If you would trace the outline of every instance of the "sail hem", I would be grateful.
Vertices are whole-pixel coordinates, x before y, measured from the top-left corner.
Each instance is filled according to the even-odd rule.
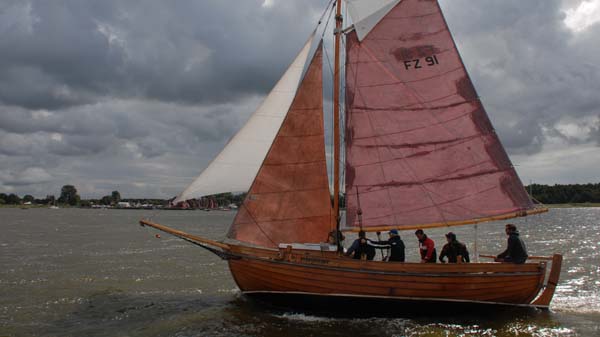
[[[382,226],[360,227],[355,226],[342,228],[342,231],[349,232],[357,232],[361,230],[367,232],[372,232],[385,231],[394,229],[401,230],[424,229],[459,226],[486,222],[503,220],[548,212],[548,208],[544,207],[542,208],[537,208],[509,213],[493,216],[466,220],[434,223],[410,225],[406,226],[392,226],[388,225]]]

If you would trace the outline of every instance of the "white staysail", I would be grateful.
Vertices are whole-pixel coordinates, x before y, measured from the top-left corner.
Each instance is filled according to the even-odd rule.
[[[362,41],[364,38],[387,13],[398,4],[402,0],[346,0],[349,12],[352,18],[359,41]]]
[[[175,199],[174,203],[213,194],[228,192],[243,192],[249,189],[289,109],[296,94],[308,57],[314,35],[313,33],[293,62],[262,103],[236,135],[229,141],[225,147],[209,165],[194,181],[189,187]]]

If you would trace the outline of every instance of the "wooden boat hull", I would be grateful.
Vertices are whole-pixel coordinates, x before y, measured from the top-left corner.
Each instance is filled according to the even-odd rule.
[[[552,258],[544,257],[530,257],[543,262],[522,264],[494,263],[433,264],[384,262],[355,260],[340,256],[335,252],[310,249],[294,249],[292,244],[280,249],[253,247],[242,244],[223,243],[186,233],[142,219],[139,224],[158,229],[200,246],[228,261],[232,275],[242,292],[249,294],[271,294],[370,299],[476,303],[549,308],[560,274],[562,259],[561,254],[554,254]],[[546,279],[547,265],[545,261],[551,261],[552,267]]]
[[[396,263],[354,260],[338,256],[330,252],[290,251],[281,251],[231,246],[232,253],[237,257],[229,260],[229,267],[236,282],[242,291],[249,294],[288,294],[337,297],[352,297],[401,300],[447,301],[521,305],[530,305],[543,287],[546,271],[545,262],[518,265],[493,263],[442,264]]]

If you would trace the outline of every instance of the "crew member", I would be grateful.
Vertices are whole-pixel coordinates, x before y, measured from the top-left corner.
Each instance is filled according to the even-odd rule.
[[[447,244],[445,244],[440,254],[439,259],[440,262],[445,263],[444,257],[447,257],[449,263],[466,262],[470,262],[469,255],[466,245],[458,241],[457,241],[455,233],[450,232],[445,235],[447,240]]]
[[[427,236],[422,229],[418,229],[415,234],[418,239],[419,243],[419,247],[421,258],[421,263],[436,263],[437,255],[435,247],[435,244],[433,240],[427,237]]]
[[[528,256],[525,244],[519,236],[516,226],[512,224],[506,224],[505,228],[505,232],[508,237],[507,247],[505,251],[498,255],[495,260],[497,262],[506,262],[520,264],[525,263],[528,257]]]
[[[404,262],[405,260],[405,246],[398,232],[399,231],[395,229],[393,229],[388,232],[389,236],[389,239],[384,241],[371,241],[367,243],[377,248],[390,248],[390,255],[387,261]]]
[[[376,253],[374,247],[368,243],[368,239],[366,237],[366,233],[361,230],[358,234],[359,236],[353,243],[345,254],[347,256],[351,256],[355,259],[360,259],[373,260]]]

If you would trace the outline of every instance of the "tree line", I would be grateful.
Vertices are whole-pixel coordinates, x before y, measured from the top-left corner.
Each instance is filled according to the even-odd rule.
[[[53,205],[83,207],[90,207],[93,205],[116,206],[120,202],[127,202],[133,205],[141,204],[139,205],[169,206],[171,201],[175,198],[168,199],[146,198],[122,198],[119,191],[112,191],[110,195],[106,195],[100,198],[82,199],[79,195],[75,186],[71,185],[64,185],[61,189],[60,195],[57,199],[54,195],[48,195],[44,198],[36,198],[29,194],[25,195],[21,198],[16,193],[0,193],[0,205],[20,205],[24,204],[41,205]],[[215,205],[224,206],[232,204],[240,205],[243,201],[245,194],[222,193],[188,201],[191,207],[196,208],[207,207],[203,205],[209,201],[214,202]]]
[[[104,196],[98,199],[81,199],[75,186],[71,185],[64,185],[61,189],[58,199],[53,195],[48,195],[44,198],[36,198],[29,194],[25,195],[21,198],[16,194],[12,193],[8,194],[4,193],[0,193],[0,204],[17,205],[26,203],[42,205],[67,205],[74,206],[89,207],[94,204],[99,205],[113,206],[122,201],[134,204],[169,205],[171,200],[146,198],[122,199],[119,191],[114,191],[109,195]],[[600,183],[590,184],[547,185],[533,184],[526,187],[527,191],[533,196],[533,198],[544,204],[589,203],[600,203]],[[205,197],[192,201],[191,207],[206,207],[205,205],[208,201],[213,200],[215,204],[222,205],[234,204],[239,205],[243,202],[246,194],[223,193],[212,196]],[[345,203],[343,194],[339,199],[342,207]]]
[[[557,184],[551,186],[549,185],[533,184],[526,187],[528,192],[533,196],[533,198],[544,204],[556,204],[579,203],[600,203],[600,183],[590,183],[586,184],[577,184],[561,185]]]
[[[56,205],[56,204],[76,206],[80,204],[81,200],[74,185],[64,185],[61,189],[60,197],[58,199],[53,195],[48,195],[44,198],[36,198],[30,194],[24,195],[22,199],[16,194],[12,193],[8,194],[4,193],[0,193],[0,205],[5,204],[11,205],[26,204],[51,205]]]

